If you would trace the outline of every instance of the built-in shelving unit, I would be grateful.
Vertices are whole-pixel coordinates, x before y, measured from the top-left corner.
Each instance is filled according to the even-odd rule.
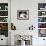
[[[42,37],[46,37],[46,3],[38,3],[38,26],[39,36]],[[44,32],[44,33],[43,34],[43,32]]]
[[[0,3],[0,35],[6,35],[4,36],[8,37],[8,3]]]

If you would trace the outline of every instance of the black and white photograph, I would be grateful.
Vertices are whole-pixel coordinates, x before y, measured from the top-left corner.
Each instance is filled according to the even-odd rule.
[[[29,10],[17,10],[17,19],[20,20],[29,20]]]

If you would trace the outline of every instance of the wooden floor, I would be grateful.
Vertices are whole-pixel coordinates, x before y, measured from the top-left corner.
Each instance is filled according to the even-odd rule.
[[[7,45],[0,45],[1,46],[9,46]]]

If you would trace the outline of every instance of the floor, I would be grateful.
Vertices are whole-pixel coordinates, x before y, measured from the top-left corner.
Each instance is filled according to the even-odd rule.
[[[0,45],[1,46],[9,46],[7,45]]]

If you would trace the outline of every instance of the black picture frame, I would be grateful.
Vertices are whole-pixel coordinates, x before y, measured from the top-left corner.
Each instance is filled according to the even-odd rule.
[[[29,20],[29,10],[17,10],[17,19],[20,20]]]

